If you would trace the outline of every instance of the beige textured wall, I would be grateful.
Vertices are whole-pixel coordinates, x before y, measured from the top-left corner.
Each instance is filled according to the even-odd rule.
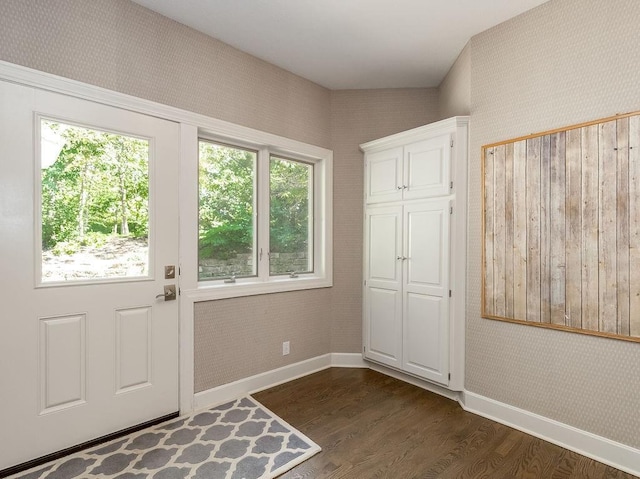
[[[440,84],[438,88],[439,94],[439,113],[441,119],[463,115],[469,115],[471,102],[471,63],[470,44],[468,43],[461,52],[446,76]]]
[[[344,90],[331,92],[331,111],[332,145],[334,156],[334,285],[332,293],[332,317],[331,352],[360,352],[362,348],[362,288],[363,182],[363,157],[358,144],[429,123],[438,119],[438,92],[436,88],[422,89]]]
[[[0,0],[0,59],[121,92],[324,147],[330,148],[329,91],[317,85],[126,0]]]
[[[471,41],[471,134],[469,261],[466,366],[466,388],[471,391],[637,448],[640,441],[640,344],[480,319],[481,239],[480,147],[484,144],[640,109],[640,27],[640,3],[636,0],[553,0],[529,12],[474,37]]]

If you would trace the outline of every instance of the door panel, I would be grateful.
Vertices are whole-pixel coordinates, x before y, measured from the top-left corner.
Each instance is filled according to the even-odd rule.
[[[375,206],[367,208],[366,217],[366,231],[365,300],[366,308],[364,312],[365,320],[364,334],[365,356],[369,358],[391,366],[399,367],[402,362],[402,323],[401,319],[402,309],[402,262],[400,258],[402,254],[402,207],[383,207]]]
[[[404,180],[403,184],[407,186],[403,195],[404,200],[447,195],[450,190],[450,134],[441,136],[407,145],[404,149]]]
[[[406,297],[406,317],[404,323],[405,330],[404,368],[409,372],[443,384],[448,384],[448,350],[447,343],[442,340],[447,336],[443,330],[447,325],[445,313],[447,309],[444,298],[412,293],[408,293]]]
[[[449,270],[448,266],[450,226],[450,199],[435,199],[404,206],[405,249],[407,258],[405,264],[403,291],[404,298],[403,319],[403,335],[404,339],[403,366],[406,370],[427,379],[447,385],[449,368],[448,354],[449,334]]]
[[[40,318],[40,349],[39,360],[40,380],[41,414],[59,410],[69,407],[76,406],[85,402],[86,367],[86,338],[85,333],[86,315],[80,314],[63,317],[45,318]]]
[[[3,333],[0,337],[0,378],[4,392],[0,420],[8,434],[0,435],[0,470],[178,410],[177,361],[178,303],[155,299],[167,282],[162,275],[164,265],[178,265],[178,174],[179,128],[175,123],[33,88],[0,81],[0,199],[0,227],[3,231],[0,252],[7,274],[0,275],[0,290],[7,299],[2,319]],[[42,177],[42,118],[52,119],[60,124],[81,126],[108,133],[142,140],[148,144],[148,247],[148,269],[123,277],[71,280],[41,281],[40,181]],[[56,194],[64,192],[63,175],[49,185]],[[119,140],[108,148],[91,147],[110,158]],[[80,236],[91,227],[82,216]],[[87,170],[98,168],[92,160],[85,163]],[[132,234],[115,238],[127,242]],[[88,262],[87,271],[100,267]],[[113,176],[112,187],[117,189],[119,184]],[[61,250],[67,246],[55,243]],[[132,145],[123,143],[125,150]]]
[[[367,278],[368,284],[386,288],[399,289],[402,281],[401,273],[402,265],[398,258],[402,253],[402,238],[401,231],[402,207],[376,207],[368,209],[366,214],[367,230]]]
[[[388,365],[398,367],[402,364],[402,324],[400,318],[402,307],[401,293],[397,291],[374,288],[368,288],[367,293],[368,299],[367,303],[368,307],[366,314],[368,318],[366,357]]]
[[[366,199],[367,203],[373,203],[394,201],[402,199],[402,189],[397,188],[402,186],[402,164],[403,148],[399,147],[367,155],[367,176],[365,181],[366,189]]]

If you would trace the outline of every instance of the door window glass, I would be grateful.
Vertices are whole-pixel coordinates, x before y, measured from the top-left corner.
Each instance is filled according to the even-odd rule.
[[[41,283],[149,276],[149,141],[147,140],[41,118],[40,125],[40,179]]]

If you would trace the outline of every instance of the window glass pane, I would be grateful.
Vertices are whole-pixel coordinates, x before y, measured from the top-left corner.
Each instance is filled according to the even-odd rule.
[[[313,165],[305,163],[271,156],[270,162],[270,274],[274,275],[290,273],[304,273],[313,271],[313,247],[312,243],[313,233]]]
[[[255,247],[256,240],[254,212],[255,208],[255,185],[257,152],[204,141],[199,141],[199,280],[209,280],[222,278],[255,276],[257,273]]]
[[[149,142],[144,140],[43,119],[41,123],[41,187],[42,283],[51,282],[148,276],[148,245],[149,223],[148,200],[149,191],[148,174]]]

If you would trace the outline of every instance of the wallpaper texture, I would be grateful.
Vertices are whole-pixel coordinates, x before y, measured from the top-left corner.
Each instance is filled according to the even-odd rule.
[[[1,0],[0,5],[0,59],[128,94],[328,148],[330,139],[329,110],[329,90],[263,61],[127,0]]]
[[[468,303],[466,363],[466,388],[471,391],[637,448],[640,442],[640,344],[536,328],[480,318],[481,270],[481,188],[480,153],[481,145],[640,109],[640,79],[638,67],[640,60],[640,31],[636,22],[640,16],[640,3],[635,0],[553,0],[533,10],[472,38],[470,45],[471,61],[471,133],[469,226]]]
[[[468,43],[461,52],[446,76],[438,87],[439,95],[439,114],[441,119],[449,118],[454,116],[469,115],[470,112],[471,64],[470,44]]]

